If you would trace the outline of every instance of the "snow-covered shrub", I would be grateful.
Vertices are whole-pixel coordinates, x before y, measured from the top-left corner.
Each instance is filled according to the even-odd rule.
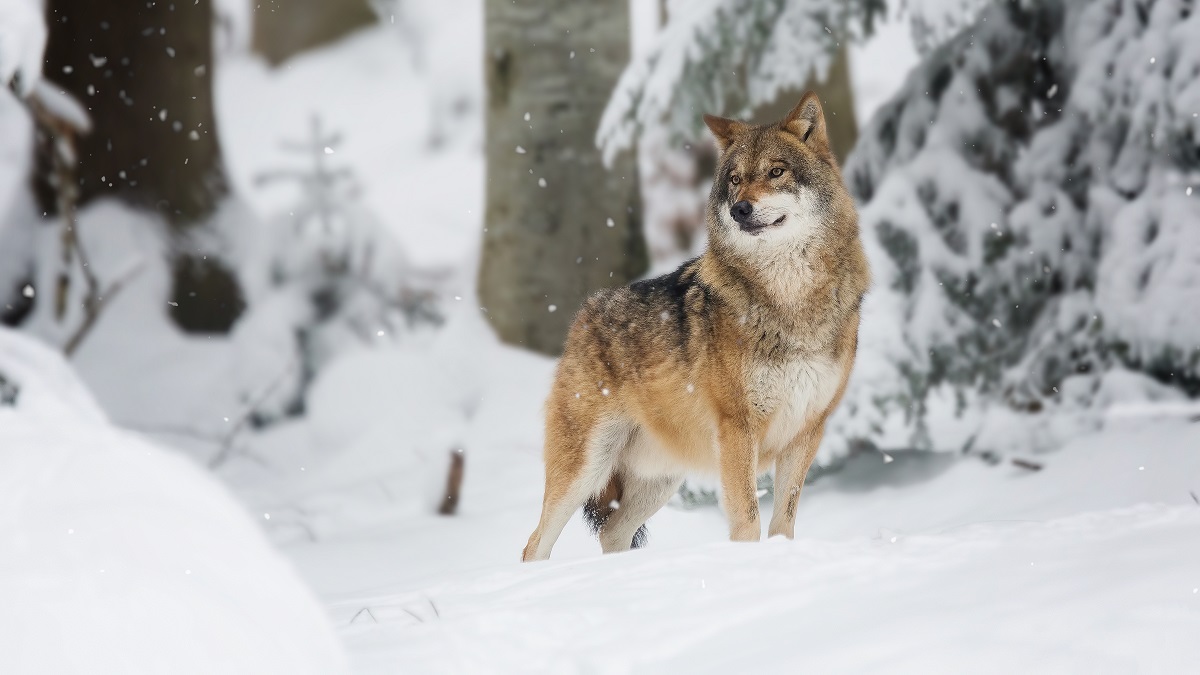
[[[1046,424],[1058,414],[1085,414],[1072,429],[1096,424],[1100,405],[1117,399],[1200,395],[1200,315],[1189,308],[1200,307],[1200,194],[1192,194],[1200,185],[1200,16],[1191,4],[1166,0],[1046,0],[993,4],[959,35],[930,53],[865,131],[843,173],[861,208],[861,225],[877,280],[865,306],[860,362],[847,397],[832,426],[840,440],[859,437],[925,445],[942,445],[947,439],[930,437],[929,416],[960,417],[969,407],[983,413],[961,443],[1003,444],[1018,427],[1029,432],[1022,442],[1045,446],[1058,442]]]
[[[437,275],[415,269],[397,242],[371,212],[357,202],[358,188],[350,169],[331,165],[341,135],[324,131],[314,117],[311,137],[302,143],[290,143],[285,146],[308,158],[309,166],[295,170],[280,170],[260,176],[260,182],[288,181],[297,184],[299,199],[289,210],[269,220],[257,251],[243,263],[243,276],[258,276],[251,284],[258,295],[256,305],[234,331],[234,340],[245,334],[247,343],[257,344],[293,360],[300,387],[290,405],[296,411],[302,406],[303,389],[333,357],[351,347],[368,345],[423,325],[439,325],[442,318],[436,302]],[[271,332],[271,339],[258,339]]]
[[[0,596],[1,672],[244,673],[337,673],[346,670],[341,648],[322,609],[288,563],[274,550],[229,493],[202,469],[112,425],[60,354],[21,333],[0,327],[0,379],[20,391],[10,404],[0,403]]]

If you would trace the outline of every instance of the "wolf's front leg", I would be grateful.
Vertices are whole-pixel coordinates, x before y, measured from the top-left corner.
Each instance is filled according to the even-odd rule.
[[[721,420],[718,433],[721,481],[726,513],[730,527],[730,540],[735,541],[758,541],[761,537],[761,529],[756,485],[757,451],[752,433],[747,424],[732,420]]]
[[[806,429],[777,457],[774,481],[774,509],[768,532],[769,537],[783,535],[789,539],[793,538],[796,511],[801,491],[808,471],[815,457],[822,436],[823,424],[815,429]]]

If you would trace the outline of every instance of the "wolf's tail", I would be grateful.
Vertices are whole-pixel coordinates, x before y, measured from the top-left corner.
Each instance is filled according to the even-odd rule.
[[[604,524],[615,510],[614,504],[619,506],[623,491],[623,485],[618,474],[613,474],[605,488],[598,494],[589,499],[584,505],[583,514],[585,522],[594,536],[598,535]],[[642,547],[647,543],[648,533],[644,523],[636,530],[630,546],[635,549]]]

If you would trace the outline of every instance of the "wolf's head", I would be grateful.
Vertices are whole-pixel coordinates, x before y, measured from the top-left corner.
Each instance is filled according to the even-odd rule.
[[[858,234],[853,201],[845,188],[828,140],[822,108],[816,94],[809,91],[784,119],[776,123],[758,126],[705,114],[704,121],[714,135],[721,153],[708,204],[707,222],[710,242],[715,247],[748,254],[805,246],[812,242],[830,243],[834,240]]]

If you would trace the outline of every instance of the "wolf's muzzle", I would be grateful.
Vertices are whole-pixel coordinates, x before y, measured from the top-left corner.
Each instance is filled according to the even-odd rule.
[[[741,200],[732,205],[730,209],[730,213],[735,222],[742,224],[748,223],[753,213],[753,206],[748,200]]]

